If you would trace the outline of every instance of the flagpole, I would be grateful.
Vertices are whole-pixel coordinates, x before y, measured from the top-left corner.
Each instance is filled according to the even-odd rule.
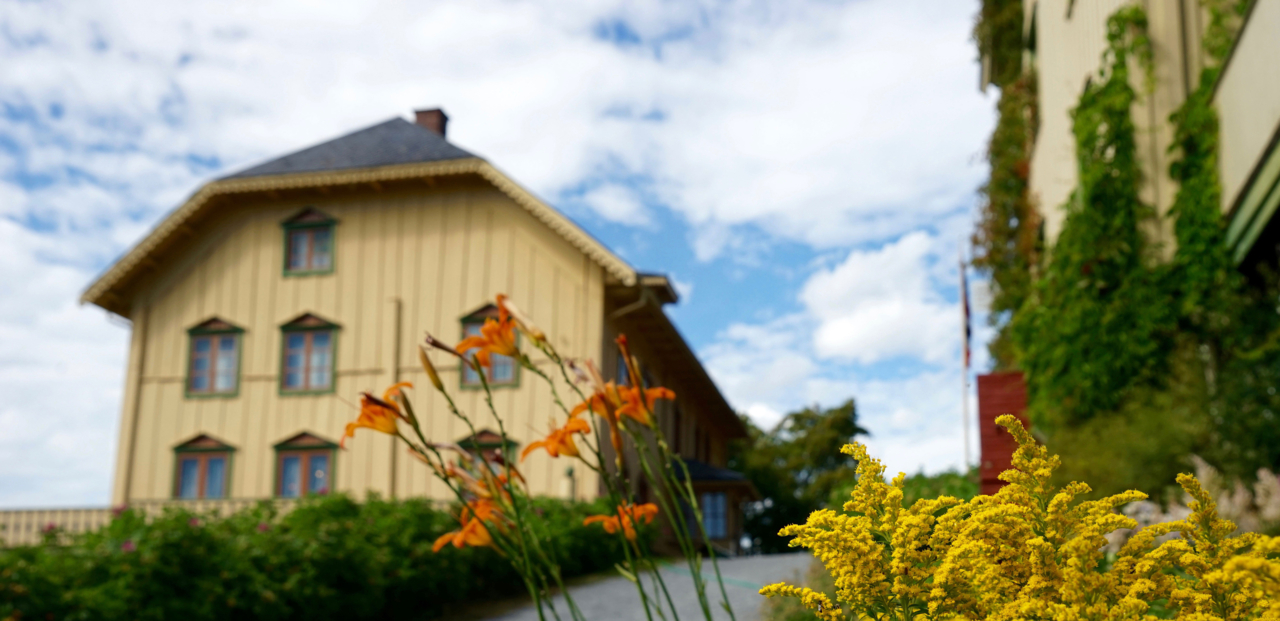
[[[959,262],[963,344],[962,353],[962,405],[961,412],[964,448],[964,465],[966,472],[971,465],[970,443],[968,387],[970,354],[970,327],[969,304],[963,250],[960,250],[960,258]]]
[[[967,470],[971,464],[970,443],[970,431],[968,423],[969,419],[968,382],[968,366],[967,362],[963,365],[962,378],[962,422],[963,432],[965,469]]]

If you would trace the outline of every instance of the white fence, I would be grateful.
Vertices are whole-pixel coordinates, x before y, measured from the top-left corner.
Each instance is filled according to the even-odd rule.
[[[69,508],[56,509],[0,510],[0,546],[14,546],[36,543],[40,541],[44,532],[51,528],[70,533],[82,533],[94,530],[107,525],[117,512],[110,508]],[[258,504],[263,499],[181,500],[165,500],[134,501],[129,508],[141,511],[148,516],[157,516],[168,506],[180,507],[199,513],[215,512],[219,515],[228,515]],[[276,499],[272,501],[281,512],[288,512],[298,501]]]

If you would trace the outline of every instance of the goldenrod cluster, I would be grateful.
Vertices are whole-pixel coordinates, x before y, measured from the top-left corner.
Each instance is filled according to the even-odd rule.
[[[1076,500],[1091,489],[1081,482],[1058,489],[1049,482],[1061,461],[1037,443],[1015,418],[1007,415],[997,419],[1019,442],[1012,469],[1000,475],[1008,484],[994,495],[965,500],[949,497],[922,500],[903,508],[903,474],[886,485],[883,465],[857,443],[841,449],[857,460],[858,482],[842,512],[825,509],[814,512],[805,524],[787,526],[779,534],[793,537],[790,546],[810,548],[834,578],[839,608],[824,594],[783,584],[770,585],[760,592],[767,596],[795,596],[823,619],[1051,619],[1063,621],[1176,618],[1196,621],[1280,618],[1280,540],[1249,533],[1233,536],[1236,525],[1218,516],[1215,504],[1192,475],[1179,475],[1178,482],[1192,498],[1193,513],[1184,520],[1146,527],[1133,536],[1114,559],[1105,557],[1106,535],[1116,529],[1137,527],[1135,521],[1115,511],[1120,505],[1147,497],[1136,490],[1094,501]],[[1181,535],[1159,543],[1159,538],[1172,532]]]

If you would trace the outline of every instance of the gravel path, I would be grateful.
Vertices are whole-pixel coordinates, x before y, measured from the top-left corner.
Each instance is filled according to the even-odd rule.
[[[783,580],[794,582],[805,574],[813,557],[807,553],[720,559],[720,567],[729,600],[738,621],[757,621],[763,599],[757,592],[764,585]],[[647,621],[635,585],[622,577],[615,577],[569,588],[573,598],[588,620]],[[694,591],[687,566],[682,564],[665,566],[661,573],[676,603],[681,621],[696,621],[704,618]],[[714,577],[714,571],[709,562],[704,562],[703,574],[707,576],[709,598],[716,621],[730,618],[720,607],[721,598]],[[531,605],[496,616],[486,617],[492,621],[538,621],[537,610]],[[555,603],[563,621],[570,619],[562,597],[557,597]],[[661,621],[655,612],[654,621]],[[548,611],[547,620],[554,619]]]

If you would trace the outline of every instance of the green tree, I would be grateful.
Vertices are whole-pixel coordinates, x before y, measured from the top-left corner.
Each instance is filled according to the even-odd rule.
[[[869,434],[858,423],[855,402],[851,399],[838,407],[822,408],[816,405],[787,415],[772,430],[764,431],[743,416],[749,432],[748,439],[735,442],[731,448],[729,467],[744,473],[756,486],[762,497],[761,502],[745,511],[745,531],[749,536],[760,541],[764,553],[788,551],[786,540],[776,535],[783,526],[804,521],[810,513],[824,505],[834,489],[844,486],[853,477],[855,464],[851,458],[838,451],[842,446],[853,441],[854,436]]]

